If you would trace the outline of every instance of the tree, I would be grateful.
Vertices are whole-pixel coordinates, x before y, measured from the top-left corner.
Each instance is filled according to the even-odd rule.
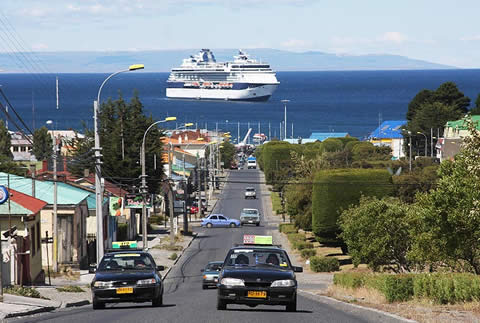
[[[235,147],[233,144],[228,141],[224,141],[220,147],[220,152],[221,160],[224,164],[223,168],[229,169],[235,157],[236,151]]]
[[[480,93],[477,97],[477,98],[475,102],[475,107],[470,110],[470,114],[473,115],[480,115]]]
[[[38,161],[46,160],[52,155],[53,151],[53,145],[52,138],[48,132],[48,129],[44,126],[39,128],[34,131],[33,138],[33,146],[32,151]]]
[[[434,91],[433,91],[425,89],[421,91],[412,99],[413,100],[409,103],[406,118],[410,121],[414,119],[416,113],[420,108],[422,105],[426,103],[430,103],[434,101]]]
[[[439,173],[440,177],[436,188],[428,193],[417,195],[417,202],[414,206],[411,220],[413,224],[411,228],[411,235],[415,237],[411,252],[409,254],[412,259],[428,262],[434,265],[449,266],[454,269],[468,265],[476,274],[480,274],[480,246],[478,242],[480,238],[480,158],[480,134],[471,119],[466,119],[471,136],[465,138],[461,151],[455,158],[454,162],[446,161],[441,164]]]
[[[11,145],[11,136],[8,131],[3,120],[0,120],[0,156],[3,156],[7,158],[12,158],[13,156],[11,150],[10,151]]]
[[[409,223],[406,221],[408,213],[408,207],[397,199],[391,198],[378,199],[375,197],[362,197],[358,206],[354,206],[342,212],[339,218],[339,225],[342,231],[340,236],[348,247],[348,251],[352,258],[353,265],[357,266],[361,263],[366,263],[372,270],[377,271],[383,266],[388,266],[396,272],[409,272],[412,264],[407,257],[407,253],[411,244],[409,233]]]

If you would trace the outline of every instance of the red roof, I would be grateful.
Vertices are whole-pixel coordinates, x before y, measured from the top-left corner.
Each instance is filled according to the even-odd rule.
[[[32,215],[37,213],[44,208],[46,204],[48,203],[44,201],[33,197],[12,189],[9,189],[10,195],[11,193],[10,199],[14,202],[31,211],[32,211]]]

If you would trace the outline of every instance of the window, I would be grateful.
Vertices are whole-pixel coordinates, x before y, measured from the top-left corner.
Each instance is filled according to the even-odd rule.
[[[218,219],[221,220],[225,220],[227,219],[223,216],[218,216]]]
[[[216,220],[219,218],[216,216],[211,216],[210,219],[212,220]]]
[[[19,151],[19,147],[17,146],[13,146],[12,149],[13,147],[13,152],[18,152]]]

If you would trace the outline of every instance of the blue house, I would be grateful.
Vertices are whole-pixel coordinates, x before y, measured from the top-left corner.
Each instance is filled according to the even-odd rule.
[[[397,159],[405,156],[403,148],[403,144],[404,138],[402,132],[402,128],[406,125],[407,121],[405,120],[388,120],[390,121],[385,121],[369,135],[367,139],[372,143],[377,146],[389,146],[392,151],[392,159]]]

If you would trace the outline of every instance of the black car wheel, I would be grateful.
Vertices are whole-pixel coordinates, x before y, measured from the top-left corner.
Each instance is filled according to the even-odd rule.
[[[160,293],[158,297],[152,300],[152,306],[155,307],[159,307],[163,305],[163,294]]]
[[[212,228],[213,224],[212,226],[212,223],[208,223],[206,226],[208,227],[206,228]]]
[[[256,226],[259,226],[260,224],[261,223],[256,223]]]
[[[236,224],[234,223],[230,223],[229,227],[230,225],[230,228],[235,228],[236,226]]]
[[[202,289],[204,289],[204,290],[208,288],[207,286],[202,284]]]
[[[296,297],[295,300],[289,304],[287,305],[286,306],[286,311],[289,312],[296,312],[297,308],[297,306]]]
[[[217,310],[226,310],[226,302],[223,300],[219,298],[217,300]]]
[[[99,309],[104,309],[105,307],[105,303],[97,301],[98,300],[93,299],[92,305],[94,310]]]

